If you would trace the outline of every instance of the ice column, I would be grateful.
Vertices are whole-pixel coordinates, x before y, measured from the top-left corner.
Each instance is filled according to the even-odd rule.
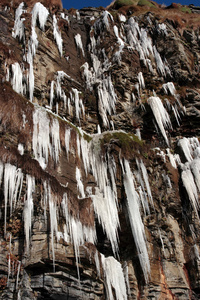
[[[148,102],[151,108],[157,123],[162,134],[168,146],[169,146],[169,142],[167,137],[165,129],[172,129],[172,126],[170,118],[161,101],[159,97],[150,97],[149,99],[148,97]]]
[[[81,51],[84,58],[85,55],[82,42],[81,35],[79,33],[75,35],[77,36],[74,37],[76,43],[77,49],[78,47]]]
[[[115,300],[113,299],[122,300],[126,300],[127,298],[127,294],[125,280],[122,267],[120,263],[115,259],[113,257],[109,257],[105,258],[105,257],[102,253],[101,256],[101,260],[103,268],[104,274],[104,276],[106,280],[106,286],[107,298],[110,300]],[[113,289],[115,293],[115,298],[113,294],[113,293]]]
[[[26,196],[26,200],[24,204],[24,209],[23,213],[24,219],[24,228],[26,240],[26,244],[27,252],[29,252],[29,244],[31,233],[32,219],[34,206],[33,202],[33,198],[32,194],[34,193],[35,189],[35,178],[29,175],[26,175],[26,181],[27,189]]]
[[[24,7],[24,2],[23,2],[21,3],[20,4],[16,10],[15,15],[15,20],[14,27],[12,33],[12,35],[14,38],[19,37],[20,42],[21,41],[24,40],[24,23],[23,23],[25,19],[26,18],[21,18],[21,15],[27,11],[23,9]]]
[[[53,29],[54,38],[56,41],[60,55],[62,56],[62,45],[63,41],[61,35],[61,33],[58,28],[57,20],[55,15],[53,15],[53,25],[54,31]]]
[[[127,206],[129,217],[132,232],[138,253],[138,255],[143,272],[144,276],[146,282],[148,282],[150,275],[150,265],[148,253],[146,244],[146,240],[145,231],[140,212],[139,203],[139,196],[135,189],[135,185],[134,181],[135,181],[128,162],[125,158],[123,163],[121,162],[123,173],[124,181],[124,185],[127,198]]]
[[[18,93],[24,94],[23,93],[23,76],[21,68],[19,64],[20,63],[14,62],[16,63],[12,64],[12,73],[13,75],[11,83],[14,90]]]
[[[13,209],[15,209],[16,204],[19,199],[20,199],[23,181],[23,174],[21,170],[22,169],[17,169],[16,166],[15,166],[8,163],[6,165],[5,163],[4,174],[4,189],[5,209],[5,220],[4,231],[6,234],[6,229],[7,209],[7,204],[9,200],[10,210],[10,216],[12,213]],[[1,167],[1,175],[3,171]]]

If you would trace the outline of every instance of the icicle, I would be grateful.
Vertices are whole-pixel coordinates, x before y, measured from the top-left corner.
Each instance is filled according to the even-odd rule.
[[[91,70],[89,70],[89,65],[86,61],[81,67],[82,70],[83,68],[83,76],[86,82],[86,85],[88,89],[92,90],[92,85],[93,85],[95,81],[95,77]]]
[[[61,57],[62,55],[62,45],[63,41],[61,35],[61,33],[58,28],[56,16],[54,14],[53,16],[53,25],[54,31],[53,29],[54,38],[56,41],[60,55]]]
[[[175,106],[172,106],[172,110],[173,112],[178,125],[179,126],[180,126],[180,122],[179,121],[180,117],[177,107],[176,103]]]
[[[118,253],[118,235],[117,230],[119,226],[119,220],[118,213],[112,190],[110,186],[105,186],[104,188],[105,196],[101,193],[97,187],[95,189],[95,195],[90,196],[92,197],[95,212],[98,218],[98,220],[111,243],[112,249],[115,255]]]
[[[99,276],[99,279],[101,275],[100,268],[100,264],[98,252],[96,249],[95,256],[94,254],[96,269],[98,278]]]
[[[26,10],[22,9],[24,8],[24,2],[20,3],[20,4],[16,10],[15,15],[15,20],[14,27],[12,33],[12,35],[14,38],[19,37],[20,42],[21,41],[24,40],[24,29],[25,27],[23,21],[24,23],[25,18],[21,18],[21,15],[24,13],[26,13]]]
[[[140,89],[144,89],[145,88],[145,84],[144,79],[142,72],[139,72],[138,74],[138,78]]]
[[[125,45],[123,41],[119,36],[119,33],[118,28],[115,24],[113,28],[116,38],[117,38],[117,41],[120,46],[119,45],[119,49],[115,54],[115,58],[119,64],[120,66],[121,62],[121,54]]]
[[[98,104],[99,112],[101,116],[105,127],[108,127],[109,125],[108,121],[107,114],[112,115],[110,114],[115,113],[115,108],[116,96],[113,85],[111,80],[111,76],[106,77],[108,78],[103,79],[100,83],[97,88],[98,94],[98,100],[99,98]]]
[[[139,139],[140,141],[141,139],[141,135],[140,128],[137,128],[136,131],[136,135]]]
[[[54,118],[53,117],[51,128],[52,145],[52,156],[55,162],[57,163],[59,159],[59,154],[61,150],[60,141],[59,124],[58,119]]]
[[[32,11],[32,32],[28,45],[27,61],[29,64],[29,73],[28,77],[29,81],[29,93],[31,103],[33,99],[34,85],[34,80],[33,63],[33,59],[36,53],[36,48],[37,50],[38,44],[37,35],[35,29],[37,18],[39,19],[40,26],[43,31],[48,15],[49,14],[47,9],[39,2],[37,2],[34,6],[33,10]]]
[[[0,160],[0,186],[1,188],[3,174],[4,168],[4,166],[2,162]]]
[[[122,14],[118,14],[118,15],[120,22],[121,22],[125,23],[126,21],[126,17]]]
[[[24,148],[23,144],[19,143],[18,146],[18,150],[21,156],[22,155],[24,154]]]
[[[52,251],[53,265],[53,270],[55,273],[55,257],[54,240],[54,232],[56,237],[57,237],[58,233],[58,228],[57,215],[56,198],[57,197],[52,197],[50,185],[48,185],[49,203],[50,220],[51,236]]]
[[[42,109],[37,108],[33,113],[33,130],[32,145],[33,153],[35,157],[38,161],[43,169],[46,168],[46,165],[48,161],[49,151],[51,155],[50,135],[50,122],[46,111]]]
[[[164,173],[162,175],[163,179],[166,184],[167,188],[173,189],[172,188],[172,186],[171,181],[169,177],[169,176]]]
[[[78,20],[82,19],[80,18],[80,14],[78,10],[76,12],[77,21]]]
[[[151,108],[157,123],[162,134],[168,146],[169,146],[169,142],[166,133],[165,128],[173,129],[172,128],[170,118],[161,101],[159,97],[150,97],[149,99],[148,97],[148,102]]]
[[[131,296],[131,292],[129,280],[129,275],[128,271],[129,273],[129,268],[127,262],[125,261],[124,263],[123,270],[126,284],[127,288],[128,296]]]
[[[142,160],[140,160],[140,162],[136,159],[137,164],[142,173],[143,178],[146,186],[147,193],[151,203],[152,207],[154,207],[153,198],[151,192],[150,184],[149,183],[147,171],[145,166]]]
[[[29,40],[28,46],[27,61],[29,64],[29,72],[28,76],[29,86],[29,94],[30,100],[32,103],[33,98],[34,86],[34,78],[33,63],[33,59],[31,51],[31,47],[30,43],[31,43]]]
[[[55,84],[53,80],[51,83],[50,97],[50,108],[51,110],[53,106],[54,92],[54,84]]]
[[[147,248],[146,244],[146,240],[144,226],[141,217],[139,207],[139,197],[135,189],[134,180],[134,178],[129,165],[128,161],[124,159],[124,163],[121,162],[123,173],[124,181],[124,185],[127,198],[127,206],[129,217],[132,232],[138,253],[138,255],[143,272],[144,276],[146,282],[148,282],[150,274],[150,265]]]
[[[81,153],[82,159],[84,166],[84,168],[86,176],[87,176],[88,173],[90,169],[89,154],[89,146],[87,140],[84,139],[84,137],[81,137],[80,143],[81,149]]]
[[[199,219],[198,210],[200,207],[198,198],[198,194],[195,182],[189,166],[189,163],[184,164],[186,165],[182,165],[183,170],[181,174],[182,181],[184,186],[186,190],[190,201],[192,205],[198,219]]]
[[[107,11],[104,11],[102,14],[101,18],[94,23],[95,34],[96,33],[98,33],[98,30],[101,34],[105,28],[108,32],[110,30],[110,26],[109,21],[110,19],[113,24],[114,22],[112,15]]]
[[[159,234],[161,243],[164,256],[165,258],[166,256],[165,249],[163,240],[160,229],[158,229]]]
[[[69,234],[67,233],[70,233],[71,241],[73,243],[75,254],[76,259],[77,267],[78,278],[80,279],[79,269],[78,265],[79,261],[79,248],[81,244],[82,246],[85,242],[89,242],[94,244],[96,240],[96,233],[95,228],[84,226],[79,220],[75,220],[72,216],[69,215],[68,209],[68,205],[67,194],[63,194],[63,199],[61,204],[63,213],[66,221],[65,231],[64,235],[67,240],[69,239]]]
[[[8,200],[9,200],[10,210],[10,216],[12,213],[13,209],[15,209],[16,203],[19,198],[20,200],[22,186],[23,180],[23,174],[21,170],[22,169],[18,169],[14,166],[10,164],[5,164],[4,177],[4,189],[5,209],[5,220],[4,231],[6,235],[6,233],[7,205]]]
[[[82,42],[81,37],[81,36],[79,33],[75,35],[77,36],[74,37],[76,43],[77,49],[78,47],[81,51],[84,58],[85,56],[85,55]]]
[[[5,65],[4,63],[6,70],[6,81],[8,81],[9,83],[10,77],[10,72],[9,67],[5,61]]]
[[[190,168],[194,177],[195,183],[197,187],[199,192],[200,192],[200,159],[198,158],[194,159],[190,164]]]
[[[62,11],[61,15],[61,19],[62,18],[68,22],[69,24],[70,22],[69,18],[66,14],[66,17],[65,15]]]
[[[69,218],[68,205],[68,198],[66,192],[65,194],[64,192],[63,197],[61,204],[62,210],[65,218],[66,224],[66,229],[68,233],[69,231],[69,220],[70,216]]]
[[[174,85],[173,82],[167,82],[167,83],[162,85],[163,89],[166,94],[168,94],[168,91],[173,97],[176,93],[176,90]]]
[[[26,200],[24,204],[24,209],[23,213],[24,219],[24,229],[25,233],[26,243],[27,252],[29,252],[29,248],[31,232],[32,220],[32,218],[34,207],[32,194],[34,193],[35,189],[35,178],[29,175],[26,175],[26,181],[27,189],[26,196]]]
[[[101,134],[101,129],[99,123],[97,126],[97,133],[100,134]]]
[[[80,123],[81,108],[81,104],[80,106],[81,103],[79,97],[80,92],[76,89],[72,88],[72,91],[74,95],[72,99],[72,100],[75,104],[75,107],[76,117]]]
[[[159,53],[156,48],[157,47],[153,46],[153,50],[156,63],[158,72],[160,73],[160,75],[165,77],[166,76],[165,67]]]
[[[167,148],[166,151],[167,151],[167,155],[169,158],[171,165],[176,169],[177,168],[175,159],[173,155],[173,153],[172,155],[169,148]]]
[[[104,276],[106,280],[106,286],[107,298],[110,300],[115,300],[112,289],[113,290],[114,289],[116,299],[119,300],[126,300],[127,298],[127,294],[125,281],[123,271],[121,265],[117,260],[112,257],[107,257],[107,258],[102,254],[101,253],[101,258],[104,274]]]
[[[8,256],[8,269],[7,282],[7,286],[9,286],[9,282],[11,270],[11,261],[10,257],[11,253],[9,253]]]
[[[200,144],[197,138],[186,138],[184,137],[178,141],[178,145],[182,150],[187,161],[190,162],[192,161],[195,153],[195,150],[200,149]]]
[[[159,33],[160,33],[166,36],[168,35],[167,30],[166,24],[163,23],[159,23],[158,25],[158,29],[157,27]]]
[[[80,192],[81,198],[85,198],[84,186],[81,179],[81,173],[79,168],[77,166],[76,169],[76,175],[77,187],[79,194]]]
[[[13,75],[11,83],[14,90],[18,93],[24,94],[23,93],[23,82],[22,84],[23,79],[23,75],[19,64],[17,62],[13,64],[12,65],[12,71]]]
[[[47,220],[47,216],[46,213],[47,209],[48,197],[49,197],[48,192],[48,185],[46,181],[47,180],[43,181],[43,196],[41,197],[41,201],[42,205],[41,206],[43,207],[44,211],[44,217],[45,221]]]
[[[133,19],[135,18],[131,17],[128,22],[127,31],[127,38],[130,45],[130,46],[138,51],[140,58],[144,63],[146,66],[147,64],[151,72],[152,70],[153,72],[151,64],[149,61],[148,57],[153,53],[153,49],[152,42],[151,38],[147,36],[147,34],[146,30],[142,28],[140,30],[138,23]]]
[[[18,288],[19,278],[21,266],[21,261],[18,261],[17,275],[16,284],[16,291]]]
[[[41,30],[45,31],[44,30],[45,24],[47,20],[49,13],[46,7],[45,7],[39,2],[37,2],[34,6],[34,7],[32,11],[32,26],[35,27],[36,25],[37,17],[38,19]]]
[[[77,152],[79,159],[80,157],[80,138],[78,133],[77,135],[76,143],[77,145]]]
[[[67,155],[68,160],[69,160],[69,156],[70,146],[70,142],[71,128],[67,129],[65,131],[65,147]]]

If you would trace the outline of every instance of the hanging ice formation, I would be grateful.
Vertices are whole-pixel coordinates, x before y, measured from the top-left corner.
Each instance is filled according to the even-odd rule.
[[[128,162],[125,158],[124,161],[121,161],[121,164],[123,172],[123,179],[127,200],[127,206],[130,223],[134,239],[138,253],[138,255],[140,262],[141,267],[143,271],[144,277],[146,282],[148,282],[150,275],[150,265],[148,253],[147,249],[145,232],[143,223],[141,217],[139,204],[140,202],[139,200],[140,198],[135,188],[135,181]]]
[[[29,40],[28,45],[27,61],[29,64],[29,73],[28,77],[29,83],[29,89],[30,101],[33,101],[34,81],[33,61],[33,60],[36,53],[36,48],[37,50],[38,44],[37,35],[35,27],[36,27],[36,22],[38,19],[40,26],[40,28],[43,30],[49,14],[48,10],[39,2],[37,2],[34,6],[32,12],[32,31],[31,36]]]
[[[55,261],[54,238],[54,234],[57,241],[62,237],[65,241],[73,243],[75,250],[77,265],[79,258],[79,246],[84,244],[85,242],[89,242],[95,244],[96,238],[96,234],[95,227],[90,227],[82,224],[78,218],[76,219],[69,214],[68,207],[68,198],[66,193],[63,194],[61,205],[56,195],[51,191],[51,187],[49,183],[43,180],[43,188],[42,204],[44,211],[44,217],[49,207],[50,218],[51,238],[53,264]],[[26,174],[26,186],[25,195],[22,196],[25,200],[21,200],[21,195],[23,180],[23,174],[21,170],[10,164],[6,164],[0,163],[0,179],[4,177],[4,187],[5,209],[5,216],[4,214],[5,223],[4,227],[6,232],[6,228],[8,204],[9,204],[10,216],[17,206],[23,206],[24,231],[25,235],[27,252],[29,253],[34,209],[34,193],[36,192],[35,179],[32,175]],[[62,214],[65,219],[64,232],[59,234],[58,227],[58,222],[60,207],[62,210]]]
[[[140,59],[149,70],[149,71],[153,73],[153,68],[152,66],[155,62],[150,60],[153,55],[155,61],[157,70],[160,75],[165,77],[168,73],[170,76],[170,72],[168,64],[166,60],[163,62],[158,51],[157,50],[155,44],[153,47],[152,39],[148,36],[147,32],[148,33],[147,29],[141,28],[140,28],[138,23],[132,16],[128,21],[128,25],[125,26],[127,33],[127,40],[130,46],[134,49],[139,52]]]
[[[99,33],[99,32],[103,32],[106,29],[108,32],[110,29],[110,20],[113,24],[114,21],[112,15],[107,11],[103,11],[102,16],[101,14],[101,18],[100,18],[96,21],[94,25],[95,31]]]
[[[24,94],[23,79],[23,74],[20,66],[19,63],[15,62],[16,63],[12,64],[12,74],[13,74],[11,82],[13,88],[17,93]]]
[[[104,274],[104,276],[106,280],[106,288],[108,299],[111,300],[117,299],[118,300],[126,300],[127,298],[127,293],[125,281],[123,272],[121,264],[116,260],[112,257],[107,257],[107,258],[102,254],[101,253],[101,258]],[[115,294],[114,296],[113,294],[113,289]]]
[[[22,14],[26,12],[26,10],[24,10],[24,2],[22,2],[18,7],[16,10],[15,15],[15,20],[14,27],[12,32],[12,36],[15,38],[17,38],[18,37],[20,41],[23,41],[23,43],[25,42],[24,37],[25,37],[24,32],[24,23],[25,18],[21,18]]]
[[[144,79],[142,72],[140,72],[138,73],[138,77],[139,85],[140,89],[144,89],[145,88],[145,84]]]
[[[31,234],[32,220],[33,212],[34,208],[33,199],[33,194],[35,190],[35,178],[29,175],[26,175],[26,181],[27,189],[26,196],[26,200],[24,204],[24,210],[23,214],[24,220],[24,229],[26,240],[26,244],[27,252],[29,251],[29,247]]]
[[[55,117],[52,121],[51,125],[50,120],[47,111],[41,108],[36,108],[34,112],[33,113],[33,125],[34,125],[33,129],[32,146],[33,152],[35,159],[37,159],[43,169],[45,169],[48,163],[49,154],[52,157],[57,164],[58,160],[58,159],[60,151],[60,144],[59,123],[58,121]]]
[[[58,103],[56,100],[62,100],[64,105],[64,110],[67,111],[70,116],[74,116],[75,113],[76,118],[80,124],[80,118],[85,116],[85,110],[83,102],[81,98],[80,97],[81,92],[79,92],[76,88],[72,88],[71,91],[68,96],[65,93],[64,89],[62,89],[62,83],[65,78],[71,80],[72,82],[72,78],[62,71],[58,71],[57,73],[56,80],[51,82],[50,98],[50,107],[51,111],[55,102],[56,104],[56,113],[59,114],[59,110]],[[55,90],[56,92],[56,97],[55,94]]]
[[[8,163],[4,165],[4,170],[3,169],[3,165],[1,162],[0,167],[0,178],[1,179],[4,171],[4,190],[5,207],[4,222],[5,220],[4,228],[4,232],[6,235],[6,224],[7,214],[8,202],[9,200],[10,216],[11,216],[13,211],[16,207],[17,203],[20,198],[22,189],[23,178],[23,174],[21,170],[22,169],[18,169],[14,166]],[[1,180],[0,181],[1,184]]]
[[[119,49],[115,54],[114,56],[119,65],[121,65],[121,54],[125,45],[122,39],[120,38],[119,33],[118,27],[115,25],[113,28],[115,34],[117,39],[117,41],[119,45]]]
[[[81,35],[80,34],[76,34],[74,38],[76,43],[77,48],[81,50],[83,57],[85,56],[85,55],[82,42]]]
[[[190,138],[186,138],[184,137],[178,141],[178,145],[182,151],[184,164],[180,162],[179,163],[180,167],[182,170],[181,175],[182,181],[188,195],[188,197],[195,212],[197,217],[199,218],[199,216],[198,212],[200,208],[199,202],[200,184],[200,144],[197,138],[195,137]]]
[[[56,41],[60,55],[61,57],[62,55],[62,45],[63,41],[61,36],[61,32],[59,30],[57,23],[57,19],[55,15],[53,15],[53,30],[54,38]]]
[[[107,128],[112,127],[112,125],[109,120],[108,116],[115,114],[115,106],[117,98],[114,88],[109,70],[111,64],[107,56],[106,57],[105,49],[99,50],[95,47],[99,44],[99,35],[104,35],[105,30],[110,31],[110,24],[114,23],[113,18],[107,11],[103,11],[101,18],[96,21],[91,29],[90,43],[89,47],[91,56],[92,66],[90,69],[87,62],[82,65],[81,69],[83,70],[82,74],[84,79],[85,79],[87,88],[91,90],[96,86],[98,98],[98,110],[101,117],[103,123],[103,127]],[[119,49],[115,54],[115,57],[120,64],[120,58],[124,45],[124,41],[120,38],[118,28],[114,25],[113,29],[119,44],[120,44]],[[102,56],[103,62],[99,60],[98,56]]]
[[[148,102],[151,108],[155,118],[158,126],[164,138],[167,145],[169,146],[169,143],[165,129],[172,129],[172,126],[170,118],[159,97],[150,97],[149,99],[148,97]]]
[[[174,85],[173,82],[167,82],[166,84],[162,84],[164,85],[162,86],[165,93],[167,94],[170,93],[173,97],[176,93],[176,90]]]

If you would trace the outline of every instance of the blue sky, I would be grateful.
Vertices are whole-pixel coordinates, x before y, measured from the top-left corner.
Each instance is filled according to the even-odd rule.
[[[63,6],[64,8],[68,9],[73,7],[74,8],[80,9],[80,8],[92,6],[93,7],[97,7],[101,6],[105,7],[111,3],[113,1],[111,0],[62,0]],[[169,5],[173,2],[176,3],[180,3],[184,5],[194,4],[194,5],[198,6],[200,5],[200,1],[198,0],[178,0],[180,1],[174,0],[158,0],[154,2],[156,2],[160,4],[164,4]]]

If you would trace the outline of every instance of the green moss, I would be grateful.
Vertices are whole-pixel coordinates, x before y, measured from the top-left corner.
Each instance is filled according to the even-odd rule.
[[[182,12],[191,14],[192,12],[190,8],[188,7],[181,7],[181,9],[180,9]]]
[[[121,8],[120,7],[133,5],[137,5],[138,1],[139,0],[116,0],[114,4],[114,7],[117,9]]]
[[[140,6],[144,6],[155,7],[155,5],[149,1],[147,0],[139,0],[138,5]]]
[[[135,153],[144,145],[144,141],[140,140],[139,139],[136,135],[118,131],[120,132],[113,132],[104,134],[101,140],[101,146],[103,149],[107,148],[107,145],[110,144],[114,144],[121,148],[121,150],[124,156],[129,156],[134,153]]]
[[[148,159],[148,153],[146,152],[143,153],[144,158]]]

